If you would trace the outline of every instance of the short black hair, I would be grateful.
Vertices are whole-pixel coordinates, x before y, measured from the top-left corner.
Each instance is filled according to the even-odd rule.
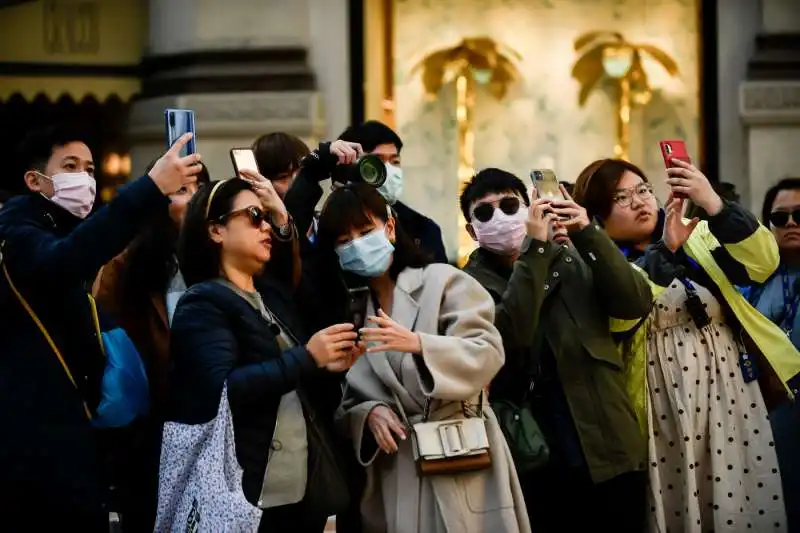
[[[323,254],[333,255],[337,238],[353,229],[362,227],[370,223],[370,219],[374,217],[384,222],[388,220],[390,211],[387,203],[374,187],[364,183],[354,183],[338,188],[331,193],[324,205],[319,218],[318,231],[319,246]],[[394,257],[389,275],[394,279],[407,267],[418,268],[426,266],[432,262],[431,258],[421,250],[401,226],[395,216],[395,232]]]
[[[220,246],[212,241],[208,233],[209,221],[216,220],[231,211],[235,199],[241,191],[253,190],[249,183],[239,178],[233,178],[220,185],[210,200],[211,194],[217,182],[202,186],[189,202],[178,242],[177,253],[179,268],[187,287],[211,279],[219,277],[221,256]]]
[[[5,188],[10,192],[15,194],[29,192],[23,178],[24,174],[32,169],[43,173],[47,164],[55,150],[74,142],[80,142],[88,145],[87,136],[76,128],[58,124],[32,130],[25,136],[17,148],[17,171],[21,172],[5,184]]]
[[[252,147],[260,173],[268,179],[273,180],[284,174],[296,171],[300,166],[302,159],[311,153],[309,148],[303,140],[296,136],[282,132],[274,132],[263,135],[254,141]]]
[[[515,193],[520,195],[526,205],[530,205],[530,200],[525,185],[518,177],[511,173],[497,168],[486,168],[475,174],[462,190],[459,201],[462,213],[466,221],[470,221],[470,208],[477,201],[490,194],[509,193]]]
[[[339,140],[350,142],[359,143],[364,151],[368,153],[376,149],[378,145],[387,144],[393,144],[397,149],[398,153],[402,150],[403,144],[397,133],[388,126],[378,121],[371,120],[361,124],[349,126],[339,137]]]
[[[765,195],[762,207],[762,223],[768,226],[769,216],[772,211],[773,205],[779,192],[783,190],[795,190],[800,189],[800,177],[790,177],[783,179],[769,189],[768,190]]]
[[[80,142],[88,145],[85,136],[76,129],[61,125],[55,125],[31,131],[23,140],[18,147],[19,163],[25,171],[34,169],[43,172],[55,149],[62,147],[74,142]]]

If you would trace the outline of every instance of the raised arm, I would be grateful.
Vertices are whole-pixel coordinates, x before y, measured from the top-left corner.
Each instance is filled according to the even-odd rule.
[[[651,291],[646,279],[631,267],[625,257],[616,245],[596,223],[591,223],[582,230],[571,234],[572,242],[586,263],[592,270],[594,282],[594,290],[597,298],[605,307],[609,317],[624,320],[637,320],[649,314],[653,301]]]
[[[66,237],[56,238],[52,232],[33,224],[19,224],[8,227],[0,227],[0,231],[7,245],[3,251],[10,269],[22,272],[41,283],[53,287],[71,283],[81,283],[96,276],[101,267],[121,252],[150,220],[154,214],[166,209],[169,202],[168,195],[197,180],[195,176],[201,169],[200,156],[196,154],[180,157],[180,151],[191,138],[191,134],[185,134],[154,165],[148,176],[144,176],[122,188],[116,198],[78,225]]]

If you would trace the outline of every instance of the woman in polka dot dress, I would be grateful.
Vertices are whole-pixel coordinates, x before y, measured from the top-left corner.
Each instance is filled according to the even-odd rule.
[[[647,419],[649,443],[651,510],[649,531],[662,533],[697,532],[782,532],[786,530],[785,510],[776,455],[767,413],[752,364],[747,365],[740,340],[749,335],[759,347],[774,341],[760,338],[766,320],[746,303],[733,286],[767,278],[778,264],[771,234],[740,206],[722,201],[700,171],[687,163],[669,171],[673,193],[682,193],[711,215],[708,222],[681,220],[685,199],[670,199],[665,211],[659,211],[651,185],[638,167],[624,161],[602,160],[588,166],[576,183],[576,199],[601,221],[629,258],[648,274],[657,296],[653,311],[638,332],[646,355]],[[794,368],[785,368],[766,357],[779,376],[800,373],[800,358]]]

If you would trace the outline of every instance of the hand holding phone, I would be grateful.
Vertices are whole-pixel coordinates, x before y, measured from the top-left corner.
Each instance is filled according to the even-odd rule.
[[[242,170],[254,172],[260,175],[260,173],[254,152],[251,148],[234,148],[230,150],[230,156],[236,175],[240,175]]]
[[[530,176],[539,198],[548,198],[552,200],[563,200],[565,199],[561,191],[560,185],[554,171],[550,169],[536,169],[531,171]]]
[[[365,325],[368,304],[370,296],[370,291],[368,287],[360,287],[348,289],[348,319],[355,327],[355,331],[359,333],[357,340],[360,339],[360,331]]]
[[[666,168],[673,168],[677,165],[672,161],[676,159],[691,164],[692,162],[691,158],[688,153],[684,140],[667,140],[665,141],[660,141],[659,144],[663,160]],[[672,193],[673,197],[678,198],[685,198],[687,197],[685,193],[673,190]]]
[[[175,143],[179,139],[186,133],[192,133],[191,139],[181,148],[179,154],[180,158],[196,153],[196,142],[195,119],[194,111],[186,109],[165,109],[165,116],[166,140],[166,148],[170,149]]]

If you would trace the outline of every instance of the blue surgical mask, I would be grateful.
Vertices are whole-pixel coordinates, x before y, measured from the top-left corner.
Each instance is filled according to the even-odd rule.
[[[363,277],[370,278],[378,277],[386,272],[391,264],[394,247],[389,241],[383,228],[377,228],[368,234],[336,247],[336,251],[341,268],[345,271],[353,273]]]
[[[387,171],[387,178],[383,185],[378,188],[378,192],[382,195],[389,205],[394,205],[402,194],[404,182],[403,181],[403,171],[401,167],[389,163],[385,163]]]

